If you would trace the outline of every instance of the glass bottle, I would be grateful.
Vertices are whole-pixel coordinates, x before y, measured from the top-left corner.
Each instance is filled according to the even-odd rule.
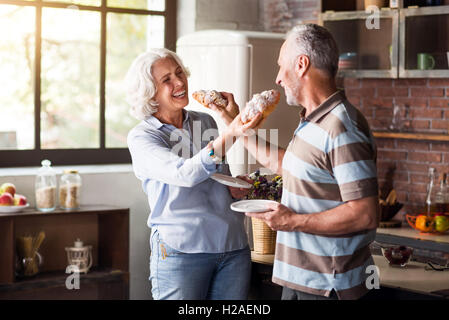
[[[63,175],[61,176],[59,190],[59,204],[62,209],[66,209],[71,210],[80,208],[80,191],[82,183],[81,177],[77,170],[65,170]]]
[[[446,179],[447,175],[446,173],[443,173],[441,178],[440,181],[440,187],[437,191],[435,195],[435,211],[439,213],[443,213],[447,211],[446,195],[447,193]]]
[[[56,173],[51,166],[51,162],[46,159],[41,162],[42,167],[38,171],[35,182],[35,188],[36,208],[41,211],[46,212],[53,211],[56,207],[56,188],[57,184]]]
[[[429,178],[429,182],[427,187],[426,206],[426,211],[428,216],[430,216],[432,211],[434,210],[434,199],[433,194],[434,190],[435,168],[429,168],[428,176]]]

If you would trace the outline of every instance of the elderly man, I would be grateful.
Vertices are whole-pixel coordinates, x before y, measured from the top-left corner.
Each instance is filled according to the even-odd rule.
[[[374,240],[379,215],[376,164],[376,148],[368,123],[362,114],[348,102],[343,92],[337,90],[335,79],[338,67],[338,48],[331,34],[323,27],[311,24],[297,26],[290,31],[281,49],[278,61],[279,69],[276,83],[284,88],[288,104],[304,107],[292,140],[286,150],[280,149],[270,153],[270,144],[263,140],[244,137],[245,146],[257,159],[260,163],[283,176],[283,191],[282,204],[270,206],[270,211],[262,213],[247,213],[247,216],[263,219],[271,228],[278,231],[272,281],[283,287],[282,299],[318,300],[325,299],[358,299],[368,292],[365,282],[370,274],[366,268],[374,264],[368,245]]]

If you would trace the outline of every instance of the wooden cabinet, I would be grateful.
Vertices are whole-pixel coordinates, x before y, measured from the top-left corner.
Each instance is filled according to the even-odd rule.
[[[449,77],[449,5],[444,6],[438,6],[417,8],[403,9],[400,10],[400,60],[399,77],[404,78],[428,78]],[[433,60],[434,67],[430,69],[422,70],[418,68],[418,54],[428,54]]]
[[[87,206],[75,211],[57,210],[48,214],[31,209],[18,213],[0,214],[0,299],[128,299],[129,295],[129,209],[107,206]],[[19,279],[15,274],[17,257],[15,239],[20,236],[27,235],[35,235],[40,231],[45,231],[46,237],[39,250],[45,261],[35,277]],[[65,247],[70,247],[78,237],[87,245],[92,245],[93,266],[87,274],[80,274],[80,289],[68,290],[65,284],[67,278],[70,274],[65,273],[68,264]]]
[[[337,2],[325,1],[321,3],[322,12],[320,16],[320,24],[328,28],[335,38],[340,50],[340,65],[339,77],[376,78],[449,78],[449,0],[444,0],[440,6],[418,7],[410,7],[404,8],[402,2],[398,9],[383,8],[378,11],[378,25],[373,25],[374,13],[364,11],[363,2],[358,0]],[[427,54],[433,62],[424,67],[418,67],[418,54]]]
[[[398,74],[398,63],[399,15],[397,10],[379,11],[379,23],[378,27],[369,24],[371,14],[364,11],[344,12],[329,12],[321,15],[321,24],[329,30],[333,35],[338,45],[340,54],[339,77],[396,78]]]

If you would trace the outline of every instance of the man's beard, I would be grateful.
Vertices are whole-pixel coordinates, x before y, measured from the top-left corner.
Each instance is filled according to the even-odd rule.
[[[284,87],[284,89],[286,97],[286,101],[288,105],[292,106],[296,106],[300,105],[300,103],[297,99],[293,92],[299,90],[298,86],[292,89],[288,87]]]

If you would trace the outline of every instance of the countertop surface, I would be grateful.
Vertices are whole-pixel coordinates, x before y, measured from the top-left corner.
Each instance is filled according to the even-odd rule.
[[[415,292],[427,294],[449,289],[449,270],[443,271],[425,270],[426,264],[412,261],[405,267],[391,267],[383,256],[373,255],[374,261],[376,265],[379,269],[381,286],[404,289]],[[252,262],[260,263],[268,265],[272,265],[274,260],[274,255],[261,255],[251,251]]]
[[[442,243],[449,243],[449,233],[443,234],[444,235],[436,234],[422,233],[404,224],[401,228],[378,228],[377,231],[378,234],[383,234],[396,236],[421,240],[437,242]]]

